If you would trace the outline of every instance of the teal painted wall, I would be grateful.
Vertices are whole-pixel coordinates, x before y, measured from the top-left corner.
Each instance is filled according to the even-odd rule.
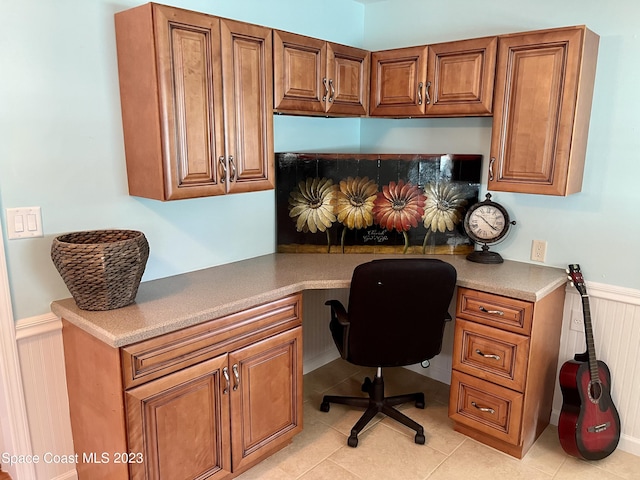
[[[60,1],[22,0],[0,3],[0,139],[0,205],[5,233],[5,208],[41,206],[45,238],[9,240],[4,235],[14,316],[16,320],[49,312],[50,301],[70,295],[50,260],[50,245],[54,236],[70,231],[107,228],[129,228],[143,230],[152,249],[143,281],[273,252],[275,248],[275,197],[273,191],[162,203],[128,196],[121,124],[113,14],[145,2],[137,0],[68,0]],[[281,0],[266,2],[262,0],[177,0],[172,5],[357,46],[363,45],[363,4],[333,0]],[[358,119],[279,117],[275,119],[275,150],[358,150],[361,123]]]
[[[593,0],[568,0],[560,2],[553,0],[493,0],[487,3],[468,0],[451,0],[444,2],[413,0],[395,0],[369,4],[365,11],[365,48],[372,50],[432,43],[506,33],[583,24],[600,35],[600,46],[582,192],[563,198],[495,192],[494,199],[503,203],[518,223],[506,241],[494,248],[506,258],[529,262],[532,239],[548,241],[546,264],[560,267],[579,262],[587,281],[640,289],[640,255],[637,245],[640,238],[640,190],[638,183],[640,176],[640,135],[637,109],[640,105],[640,3],[634,0],[617,0],[606,4]],[[367,120],[362,121],[361,149],[375,151],[401,151],[481,153],[489,159],[491,119]],[[486,188],[486,168],[483,182]]]

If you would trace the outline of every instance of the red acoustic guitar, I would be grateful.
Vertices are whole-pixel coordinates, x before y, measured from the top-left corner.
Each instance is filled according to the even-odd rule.
[[[620,436],[620,418],[610,395],[611,377],[609,369],[605,363],[596,359],[588,295],[579,265],[573,264],[569,266],[569,278],[582,297],[583,312],[587,350],[583,353],[575,355],[574,359],[564,363],[560,371],[559,380],[563,398],[563,404],[559,418],[558,431],[561,446],[569,455],[588,460],[599,460],[611,454],[617,446]]]

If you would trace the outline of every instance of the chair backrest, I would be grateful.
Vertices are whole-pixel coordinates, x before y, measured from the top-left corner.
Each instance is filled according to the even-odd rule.
[[[382,259],[359,265],[354,271],[349,295],[348,316],[350,322],[347,360],[359,365],[387,367],[415,364],[431,358],[440,353],[444,331],[445,321],[451,318],[448,313],[457,278],[456,270],[451,264],[435,259]]]

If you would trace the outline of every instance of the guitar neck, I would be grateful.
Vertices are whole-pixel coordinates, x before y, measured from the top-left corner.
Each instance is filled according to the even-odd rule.
[[[583,310],[585,330],[585,334],[587,349],[590,374],[592,383],[599,381],[599,371],[596,357],[593,330],[590,311],[589,299],[587,294],[581,295],[582,299]]]

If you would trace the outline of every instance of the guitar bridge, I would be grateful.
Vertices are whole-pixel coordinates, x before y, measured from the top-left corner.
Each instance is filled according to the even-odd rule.
[[[599,433],[609,428],[611,424],[611,422],[607,422],[602,424],[588,427],[587,430],[590,433]]]

